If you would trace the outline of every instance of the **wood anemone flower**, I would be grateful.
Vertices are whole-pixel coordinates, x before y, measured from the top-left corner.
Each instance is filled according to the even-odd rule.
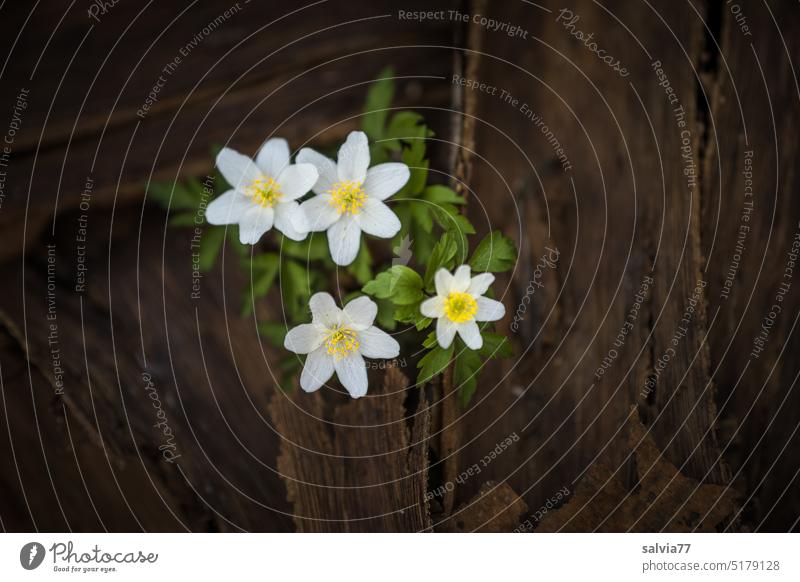
[[[370,154],[366,133],[354,130],[338,150],[338,163],[309,148],[302,149],[297,156],[298,161],[314,164],[320,176],[312,189],[317,195],[302,204],[311,232],[327,231],[330,252],[334,262],[341,266],[349,265],[357,257],[362,232],[381,238],[391,238],[400,230],[401,224],[396,214],[383,202],[402,188],[409,181],[410,173],[408,166],[402,163],[383,163],[370,168]]]
[[[206,213],[206,220],[213,225],[238,224],[241,244],[254,244],[273,226],[289,238],[297,241],[305,239],[309,231],[308,222],[297,200],[309,191],[318,178],[318,172],[312,164],[304,163],[290,164],[290,153],[287,141],[278,137],[266,141],[257,155],[255,162],[248,157],[228,148],[221,150],[216,158],[217,167],[233,189],[224,193],[209,204]]]
[[[469,265],[462,265],[452,274],[444,268],[438,270],[435,275],[436,295],[422,302],[420,308],[422,315],[437,320],[436,333],[437,341],[442,348],[449,348],[457,332],[469,349],[478,350],[483,346],[483,339],[477,322],[497,321],[505,315],[505,306],[500,302],[483,296],[494,281],[494,274],[484,273],[471,277]]]
[[[284,341],[284,348],[298,354],[308,354],[300,379],[301,388],[307,392],[316,391],[331,378],[334,373],[353,398],[364,396],[368,389],[367,367],[364,358],[396,358],[400,350],[398,342],[388,334],[373,325],[377,312],[377,305],[369,297],[363,296],[350,301],[343,309],[339,309],[331,295],[321,291],[310,298],[309,304],[312,314],[312,323],[299,325],[288,332]]]

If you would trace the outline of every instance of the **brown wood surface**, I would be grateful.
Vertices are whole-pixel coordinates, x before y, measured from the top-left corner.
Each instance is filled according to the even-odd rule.
[[[331,2],[305,7],[253,0],[241,6],[182,61],[143,120],[136,114],[165,65],[227,7],[211,3],[167,3],[147,8],[121,2],[94,22],[84,8],[41,2],[31,18],[21,5],[0,11],[2,53],[12,55],[0,72],[0,133],[21,89],[29,90],[0,203],[2,292],[0,296],[0,525],[6,531],[473,531],[537,530],[544,507],[553,512],[540,529],[716,529],[785,531],[796,527],[800,508],[796,321],[800,290],[784,273],[800,219],[795,128],[798,121],[798,25],[793,2],[739,1],[751,34],[746,34],[725,2],[574,2],[575,28],[589,33],[630,72],[622,78],[556,21],[561,4],[521,2]],[[190,232],[166,226],[167,214],[144,197],[147,180],[204,175],[211,169],[210,146],[225,143],[251,154],[269,134],[285,136],[296,149],[309,142],[331,148],[356,126],[367,86],[387,64],[396,68],[399,106],[417,109],[434,126],[433,164],[468,194],[467,213],[481,234],[497,228],[518,241],[520,261],[494,285],[509,314],[498,326],[513,339],[515,359],[488,362],[474,399],[465,411],[449,381],[407,389],[416,374],[412,357],[405,368],[371,372],[370,396],[354,402],[328,388],[312,395],[278,388],[277,365],[286,355],[259,338],[252,318],[239,317],[243,279],[232,251],[202,280],[200,300],[191,299]],[[519,25],[527,39],[450,18],[419,24],[399,18],[397,10],[453,9]],[[79,202],[88,176],[94,181],[88,224],[87,291],[74,292]],[[737,248],[744,199],[744,158],[753,151],[754,208],[744,246]],[[60,396],[52,366],[47,289],[53,292],[64,388]],[[168,463],[148,381],[157,393],[180,456]],[[783,283],[791,282],[758,357],[750,353]],[[566,171],[541,129],[520,110],[523,103],[541,117],[570,160]],[[686,114],[681,128],[651,63],[658,60]],[[615,343],[647,277],[653,280],[621,346]],[[684,171],[681,129],[685,129],[698,182],[690,189]],[[498,88],[495,94],[457,87],[454,74]],[[517,330],[510,325],[533,280],[538,283]],[[258,305],[259,317],[280,318],[276,294]],[[536,270],[548,248],[559,251],[557,263]],[[618,353],[599,379],[595,373],[613,347]],[[48,245],[55,245],[55,268],[48,273]],[[729,277],[732,260],[742,254],[734,277]],[[691,322],[680,323],[691,304]]]

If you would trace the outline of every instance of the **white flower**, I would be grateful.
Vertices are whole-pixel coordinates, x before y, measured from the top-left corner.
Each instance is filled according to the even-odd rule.
[[[320,176],[312,190],[318,195],[303,203],[311,231],[327,231],[330,252],[335,264],[342,266],[350,265],[359,252],[361,232],[382,238],[391,238],[400,230],[401,224],[397,216],[383,201],[401,189],[410,177],[409,167],[402,163],[383,163],[368,169],[370,162],[370,156],[367,137],[363,132],[353,131],[338,151],[338,163],[309,148],[302,149],[297,156],[298,161],[315,164]]]
[[[290,153],[288,144],[285,139],[275,138],[265,141],[254,162],[248,157],[226,147],[218,155],[216,160],[217,166],[224,177],[233,187],[210,203],[206,211],[206,219],[212,225],[239,224],[239,237],[242,244],[255,244],[273,225],[291,240],[303,240],[310,230],[304,213],[296,200],[308,192],[317,180],[319,174],[314,166],[306,163],[290,164]]]
[[[505,307],[501,302],[482,296],[494,281],[494,276],[486,272],[471,278],[469,265],[462,265],[452,274],[443,268],[438,270],[435,277],[436,296],[421,302],[420,311],[424,317],[437,318],[436,337],[440,346],[446,349],[450,346],[457,331],[468,348],[474,350],[482,348],[483,340],[477,322],[495,321],[501,319],[505,313]]]
[[[286,349],[299,354],[308,354],[300,379],[301,388],[307,392],[315,391],[331,378],[335,370],[339,380],[353,398],[359,398],[367,393],[368,384],[365,358],[393,358],[399,355],[399,344],[388,334],[372,325],[377,313],[377,306],[370,298],[363,296],[350,301],[343,309],[339,309],[331,295],[322,291],[311,297],[309,303],[312,314],[312,323],[299,325],[288,332],[284,342]]]

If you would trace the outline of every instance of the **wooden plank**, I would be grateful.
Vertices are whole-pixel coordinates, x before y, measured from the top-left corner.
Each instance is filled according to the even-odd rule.
[[[688,185],[683,169],[681,130],[689,130],[690,160],[696,169],[701,127],[696,109],[697,80],[691,72],[701,55],[702,25],[667,3],[578,3],[568,14],[524,4],[492,5],[489,16],[529,31],[527,37],[490,34],[479,80],[490,87],[481,93],[477,144],[487,160],[476,164],[474,189],[483,204],[471,207],[473,220],[484,232],[498,227],[520,241],[522,259],[516,271],[495,290],[504,297],[509,316],[501,327],[510,332],[513,318],[525,296],[531,301],[512,334],[519,354],[517,364],[490,365],[472,408],[463,414],[464,432],[473,436],[462,455],[464,467],[480,460],[502,439],[515,432],[521,437],[516,449],[494,460],[481,476],[508,482],[535,509],[561,489],[572,485],[598,454],[609,450],[619,471],[629,472],[620,433],[631,404],[636,402],[668,459],[688,475],[724,482],[711,423],[715,410],[709,381],[709,359],[703,343],[706,328],[699,226],[700,194]],[[692,303],[692,322],[647,398],[644,386],[681,326],[681,320]],[[683,129],[651,64],[660,61],[685,112]],[[575,37],[575,30],[588,34],[629,73],[622,76]],[[458,491],[459,499],[468,499],[481,483],[472,479]],[[630,314],[635,314],[621,344],[615,345]],[[651,276],[641,304],[635,299]],[[611,353],[608,369],[597,372]],[[514,54],[513,62],[497,57]],[[620,22],[635,30],[635,38]]]
[[[795,324],[800,302],[796,280],[787,269],[800,227],[800,177],[794,169],[797,157],[796,140],[789,134],[798,122],[798,89],[794,59],[800,52],[796,6],[789,1],[766,4],[744,2],[733,8],[721,4],[721,53],[709,74],[708,85],[713,95],[708,154],[704,170],[706,199],[703,209],[703,252],[707,259],[710,314],[718,311],[717,324],[709,331],[711,354],[723,422],[723,452],[731,463],[735,487],[748,493],[741,516],[748,528],[783,532],[792,527],[800,513],[798,435],[800,420],[800,390],[795,382],[800,366],[794,355],[798,347]]]
[[[278,468],[286,483],[298,532],[416,532],[429,530],[431,526],[426,494],[428,475],[427,447],[430,421],[428,405],[423,393],[414,409],[407,412],[404,404],[409,381],[397,366],[386,370],[382,385],[375,375],[370,384],[373,389],[366,397],[355,401],[328,388],[309,396],[296,387],[291,395],[275,393],[270,408],[277,432],[282,436]]]

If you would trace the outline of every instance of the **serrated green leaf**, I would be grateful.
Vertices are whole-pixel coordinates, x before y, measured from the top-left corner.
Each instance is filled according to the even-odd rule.
[[[434,377],[444,372],[452,359],[453,351],[453,343],[447,349],[437,346],[432,349],[419,361],[418,366],[420,370],[417,379],[417,383],[421,386],[428,382]]]
[[[411,201],[410,203],[411,213],[413,218],[416,222],[420,229],[427,233],[431,233],[433,229],[433,218],[431,212],[431,207],[423,202]]]
[[[391,300],[396,305],[409,305],[420,302],[422,295],[422,279],[416,271],[404,265],[396,265],[379,274],[375,279],[366,283],[362,289],[364,293],[378,298]]]
[[[477,352],[464,348],[463,344],[458,340],[459,344],[455,361],[453,380],[459,392],[459,400],[463,408],[466,408],[473,396],[477,388],[478,372],[483,364],[483,360]]]
[[[515,245],[513,241],[498,231],[493,231],[481,241],[470,259],[470,264],[474,272],[503,272],[513,268],[517,257],[517,253]]]
[[[362,128],[371,141],[380,140],[383,136],[388,110],[391,105],[394,93],[394,72],[392,68],[387,68],[380,72],[378,78],[371,86],[368,91],[362,121]]]
[[[437,205],[447,204],[456,205],[462,205],[466,203],[464,197],[459,195],[449,187],[441,185],[432,185],[426,187],[423,192],[421,197],[430,202]]]
[[[458,248],[458,244],[451,233],[444,233],[440,239],[434,246],[429,258],[423,280],[424,286],[426,290],[432,291],[435,274],[440,268],[445,268],[452,271],[454,266],[454,261]]]
[[[509,340],[505,336],[492,332],[482,331],[483,345],[479,352],[481,356],[489,358],[508,358],[514,355],[513,347]]]

